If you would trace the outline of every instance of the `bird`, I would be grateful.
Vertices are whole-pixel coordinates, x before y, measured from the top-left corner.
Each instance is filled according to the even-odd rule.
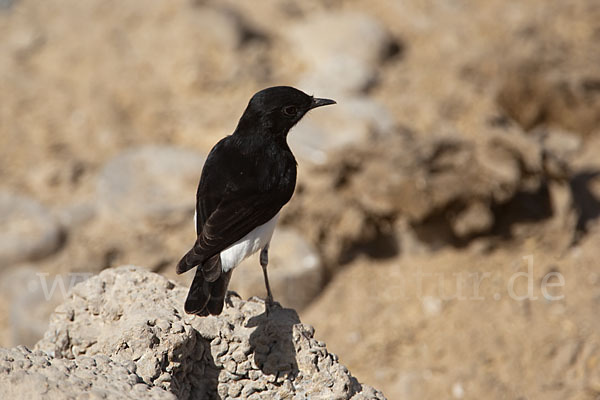
[[[269,246],[282,207],[289,202],[295,190],[297,173],[297,162],[287,142],[288,133],[309,111],[318,107],[335,104],[334,99],[316,98],[290,86],[275,86],[261,90],[252,96],[233,133],[220,140],[209,153],[202,170],[196,196],[195,228],[197,237],[193,246],[181,259],[176,267],[176,274],[182,274],[196,267],[195,274],[184,305],[185,312],[199,316],[218,315],[222,312],[229,282],[234,268],[246,258],[260,250],[259,258],[267,293],[265,304],[267,313],[273,304],[273,297],[269,283],[267,271]]]

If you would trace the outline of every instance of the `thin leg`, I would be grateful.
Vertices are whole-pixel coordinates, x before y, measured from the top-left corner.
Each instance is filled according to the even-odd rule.
[[[267,310],[268,312],[269,307],[273,305],[273,298],[269,283],[267,271],[268,260],[268,256],[269,244],[267,244],[262,250],[260,254],[260,262],[263,272],[266,287],[267,291],[267,297],[266,302]]]

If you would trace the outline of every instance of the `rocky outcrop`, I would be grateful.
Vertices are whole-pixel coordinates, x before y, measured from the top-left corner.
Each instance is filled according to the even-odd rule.
[[[55,310],[44,338],[36,345],[33,352],[24,347],[0,350],[0,398],[17,395],[29,398],[67,398],[86,395],[104,398],[176,398],[180,399],[291,398],[384,399],[383,394],[368,386],[361,385],[326,347],[324,343],[314,339],[314,329],[301,323],[295,311],[276,306],[266,315],[263,301],[255,298],[245,302],[231,291],[224,311],[220,317],[199,318],[185,314],[181,308],[187,290],[156,274],[135,267],[128,266],[107,270],[74,287],[68,299]]]
[[[326,163],[312,168],[309,179],[300,180],[295,200],[284,211],[283,222],[299,228],[308,239],[318,247],[327,268],[347,262],[360,252],[384,257],[436,248],[449,244],[461,245],[477,237],[510,231],[510,225],[521,218],[540,220],[551,217],[553,211],[548,186],[554,181],[569,179],[570,171],[568,166],[579,143],[578,138],[558,130],[540,129],[528,136],[523,135],[519,127],[509,122],[499,126],[497,122],[490,122],[481,138],[468,140],[458,133],[446,133],[424,137],[408,130],[392,133],[371,141],[368,145],[348,146],[333,153]]]

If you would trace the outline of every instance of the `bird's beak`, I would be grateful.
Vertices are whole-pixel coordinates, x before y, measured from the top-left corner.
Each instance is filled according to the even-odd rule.
[[[328,105],[337,104],[336,101],[330,99],[318,98],[313,98],[312,104],[310,108],[311,109],[319,107]]]

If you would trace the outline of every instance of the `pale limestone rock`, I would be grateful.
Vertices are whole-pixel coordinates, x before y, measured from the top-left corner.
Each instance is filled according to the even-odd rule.
[[[314,339],[314,328],[301,323],[295,311],[276,305],[266,316],[264,302],[255,298],[245,302],[234,294],[228,296],[226,307],[220,316],[203,318],[184,314],[182,307],[187,290],[158,275],[136,267],[126,266],[107,270],[74,287],[70,296],[52,315],[48,331],[32,352],[26,348],[0,349],[0,398],[17,396],[35,399],[51,399],[99,397],[104,398],[169,399],[244,398],[295,398],[384,399],[383,395],[374,389],[359,383],[338,360],[337,356],[328,352],[325,344]]]

